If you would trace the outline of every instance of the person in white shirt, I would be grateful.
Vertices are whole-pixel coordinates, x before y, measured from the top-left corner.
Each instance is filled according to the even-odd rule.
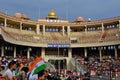
[[[13,80],[17,80],[16,76],[15,78],[15,73],[13,72],[16,68],[17,66],[16,61],[11,61],[8,65],[8,69],[5,71],[4,75],[6,79]]]

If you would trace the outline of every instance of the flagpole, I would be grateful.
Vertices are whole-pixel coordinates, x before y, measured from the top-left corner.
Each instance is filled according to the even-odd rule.
[[[66,7],[66,20],[70,19],[69,18],[69,0],[67,0]]]
[[[38,4],[38,20],[41,16],[41,12],[40,5]],[[40,3],[39,0],[38,1],[38,2],[39,4]]]
[[[38,18],[39,19],[41,15],[40,11],[41,12],[39,7]]]

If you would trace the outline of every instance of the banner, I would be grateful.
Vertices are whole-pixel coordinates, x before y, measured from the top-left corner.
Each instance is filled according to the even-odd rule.
[[[62,48],[69,48],[70,46],[70,44],[48,44],[48,47],[53,48],[59,48],[57,47]]]

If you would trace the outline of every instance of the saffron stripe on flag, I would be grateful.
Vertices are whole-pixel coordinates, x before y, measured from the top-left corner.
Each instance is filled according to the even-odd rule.
[[[36,59],[34,63],[29,67],[29,72],[32,72],[37,63],[43,60],[41,56],[40,57]]]

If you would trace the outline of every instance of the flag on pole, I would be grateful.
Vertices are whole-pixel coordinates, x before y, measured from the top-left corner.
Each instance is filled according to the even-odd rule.
[[[32,75],[36,74],[41,71],[45,69],[46,67],[46,65],[44,61],[41,56],[40,57],[36,59],[32,65],[30,66],[29,71]]]

